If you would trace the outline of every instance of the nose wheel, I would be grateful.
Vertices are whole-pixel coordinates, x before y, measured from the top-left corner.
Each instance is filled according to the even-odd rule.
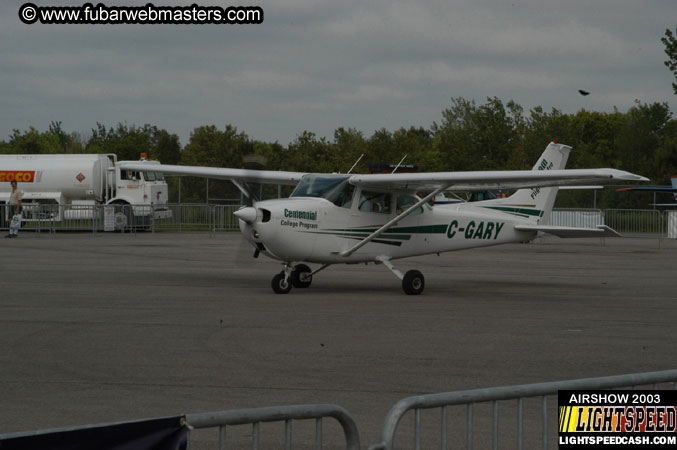
[[[278,294],[285,294],[289,293],[292,287],[291,280],[286,276],[284,270],[278,274],[274,276],[271,283],[273,291]]]

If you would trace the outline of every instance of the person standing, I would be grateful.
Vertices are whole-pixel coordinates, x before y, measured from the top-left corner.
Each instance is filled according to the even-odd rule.
[[[19,226],[16,224],[12,224],[13,217],[21,214],[21,206],[22,202],[23,192],[19,190],[17,184],[16,179],[10,182],[12,190],[10,195],[8,211],[8,215],[9,233],[5,238],[15,238],[18,236],[18,232]]]

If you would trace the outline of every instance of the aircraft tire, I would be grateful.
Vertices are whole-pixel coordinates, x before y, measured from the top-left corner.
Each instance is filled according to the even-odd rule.
[[[291,275],[291,282],[294,288],[307,288],[311,286],[312,280],[311,270],[307,265],[303,264],[299,264],[295,266],[295,267]],[[302,280],[301,278],[304,273],[308,275]]]
[[[422,293],[424,288],[424,278],[423,274],[419,271],[415,270],[411,270],[406,273],[402,281],[402,287],[404,291],[407,295],[418,295]]]
[[[275,293],[280,294],[285,294],[289,293],[292,287],[291,280],[285,281],[285,276],[284,272],[280,272],[280,273],[274,276],[271,283],[272,288]]]

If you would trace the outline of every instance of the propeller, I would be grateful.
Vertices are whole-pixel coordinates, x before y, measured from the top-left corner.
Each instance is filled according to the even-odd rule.
[[[256,203],[260,200],[256,193],[262,184],[256,178],[249,181],[239,181],[231,180],[236,187],[243,193],[244,206],[234,212],[234,215],[245,224],[240,223],[241,235],[241,239],[237,251],[237,258],[245,260],[252,257],[258,257],[260,251],[246,235],[252,231],[248,226],[255,223],[258,215],[260,214],[256,207]],[[249,170],[264,170],[268,162],[265,156],[252,153],[243,156],[243,168]]]

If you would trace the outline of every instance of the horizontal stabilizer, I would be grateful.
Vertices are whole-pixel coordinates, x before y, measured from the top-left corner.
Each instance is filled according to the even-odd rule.
[[[598,237],[621,237],[621,235],[609,227],[604,225],[599,225],[595,228],[587,228],[545,225],[528,225],[516,225],[515,229],[519,231],[538,231],[543,232],[557,236],[561,238],[575,238]]]

